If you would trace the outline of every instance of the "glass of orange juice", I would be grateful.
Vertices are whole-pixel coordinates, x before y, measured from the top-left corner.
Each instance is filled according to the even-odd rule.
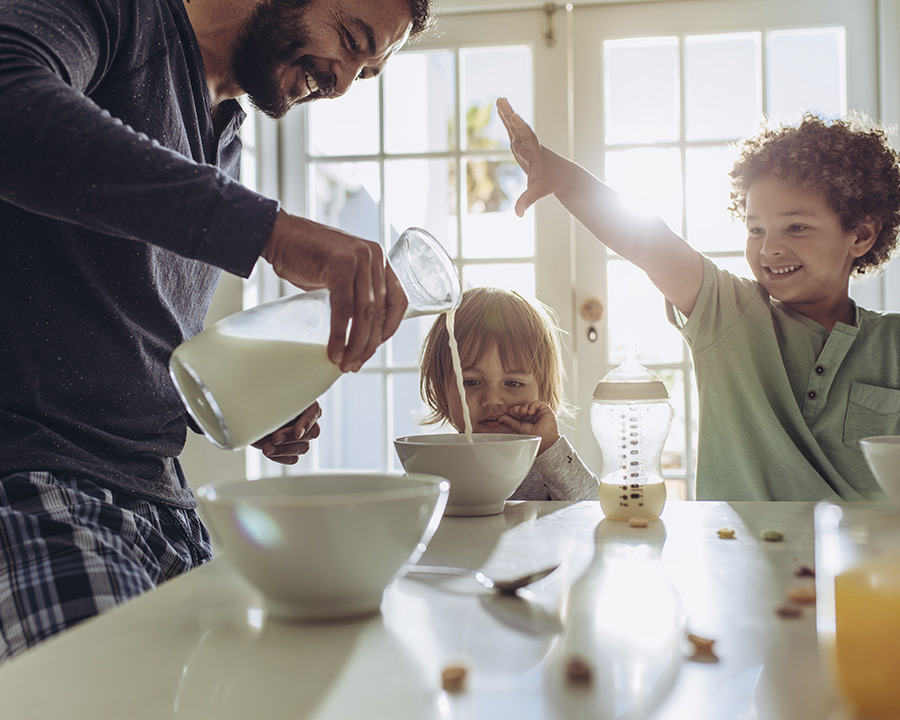
[[[815,508],[815,537],[817,616],[817,630],[821,652],[843,698],[858,718],[868,720],[895,720],[900,717],[900,507],[875,503],[850,503],[838,504],[821,502]]]

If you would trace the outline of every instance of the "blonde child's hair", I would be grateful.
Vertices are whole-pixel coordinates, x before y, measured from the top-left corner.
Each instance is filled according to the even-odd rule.
[[[571,411],[564,394],[564,371],[561,352],[561,332],[556,314],[549,307],[538,301],[530,302],[516,292],[492,287],[477,287],[464,292],[454,320],[462,367],[472,366],[483,353],[496,345],[503,368],[523,370],[536,378],[540,400],[546,403],[555,414],[570,415]],[[425,339],[420,364],[420,393],[431,412],[420,423],[428,425],[450,421],[447,390],[456,386],[450,350],[446,316],[442,314],[436,320]]]
[[[735,219],[746,220],[746,196],[752,181],[763,175],[771,175],[790,186],[821,194],[832,210],[839,215],[844,231],[852,230],[869,215],[882,220],[882,228],[871,249],[853,262],[851,274],[861,274],[875,270],[889,260],[895,249],[900,218],[900,166],[897,153],[891,148],[886,129],[861,113],[851,113],[846,119],[826,121],[807,113],[797,127],[763,123],[757,132],[740,145],[740,155],[730,173],[732,185],[730,211]]]

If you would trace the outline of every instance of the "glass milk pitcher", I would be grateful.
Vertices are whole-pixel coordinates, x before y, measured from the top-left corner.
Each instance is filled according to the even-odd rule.
[[[330,292],[324,289],[288,296],[229,316],[178,346],[170,359],[170,374],[186,409],[210,441],[224,449],[240,449],[264,437],[292,420],[329,388],[342,373],[326,356],[331,321]],[[462,298],[459,276],[444,248],[429,233],[418,228],[405,229],[386,257],[408,298],[408,307],[404,318],[444,312],[456,307]]]
[[[666,491],[661,469],[661,455],[670,427],[673,413],[665,386],[657,377],[634,358],[630,358],[605,376],[596,386],[591,407],[591,427],[603,454],[603,475],[600,480],[599,499],[604,514],[610,519],[627,520],[633,517],[658,518],[665,504]]]

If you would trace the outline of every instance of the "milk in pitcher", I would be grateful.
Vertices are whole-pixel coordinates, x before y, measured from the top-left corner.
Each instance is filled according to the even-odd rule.
[[[341,374],[340,368],[328,359],[326,346],[321,344],[242,337],[223,332],[218,326],[213,326],[187,343],[178,347],[172,357],[171,367],[177,379],[177,385],[193,418],[219,446],[238,449],[256,442],[282,426],[283,422],[272,423],[274,418],[295,416],[311,404],[332,385]],[[228,356],[228,363],[204,361]],[[196,374],[188,368],[196,368]]]

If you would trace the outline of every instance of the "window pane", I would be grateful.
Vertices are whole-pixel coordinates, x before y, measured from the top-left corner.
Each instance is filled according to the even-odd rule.
[[[749,134],[758,123],[762,113],[761,64],[760,33],[743,33],[739,34],[692,36],[685,38],[686,139],[691,140],[715,140],[739,138]]]
[[[419,355],[425,337],[438,316],[434,315],[405,319],[389,342],[391,350],[389,363],[391,367],[417,367],[419,362]]]
[[[385,179],[385,215],[391,235],[397,235],[408,227],[413,226],[427,230],[441,243],[453,258],[457,255],[455,168],[454,161],[446,159],[428,160],[402,160],[386,161],[384,165]]]
[[[606,169],[605,176],[608,184],[621,195],[626,205],[635,212],[644,215],[659,215],[675,233],[682,234],[682,190],[681,157],[678,149],[639,148],[631,150],[611,152],[606,154]]]
[[[679,138],[680,119],[678,38],[664,37],[608,41],[604,43],[605,136],[607,144],[660,142],[675,141]]]
[[[470,160],[466,162],[466,183],[467,211],[463,218],[462,248],[464,257],[473,258],[506,257],[532,257],[535,251],[534,227],[533,213],[526,214],[525,218],[518,218],[514,211],[515,201],[524,189],[524,177],[515,162],[483,159]]]
[[[468,265],[463,268],[462,275],[463,290],[475,287],[496,287],[515,291],[527,298],[535,298],[535,272],[533,263],[522,263],[520,264],[498,264]]]
[[[680,333],[667,321],[664,296],[650,281],[644,272],[628,262],[620,259],[610,259],[607,265],[608,280],[609,324],[609,362],[616,365],[625,359],[628,346],[636,348],[642,363],[681,363],[683,342]]]
[[[702,252],[714,251],[742,251],[746,235],[743,223],[733,221],[727,208],[730,202],[730,179],[728,174],[735,162],[738,152],[735,146],[690,147],[686,152],[686,196],[687,240],[696,249]]]
[[[450,150],[455,146],[454,107],[455,80],[453,52],[446,50],[417,52],[411,51],[398,53],[389,63],[384,73],[385,152],[392,153],[437,152]]]
[[[309,124],[309,151],[311,155],[332,156],[378,154],[380,126],[378,107],[378,80],[366,80],[355,83],[352,91],[336,99],[312,102],[307,105]],[[366,118],[363,123],[359,118]]]
[[[767,114],[776,121],[795,123],[805,110],[829,117],[836,117],[846,114],[846,79],[845,32],[843,27],[774,31],[767,36]]]
[[[318,163],[310,163],[311,170],[310,191],[313,209],[312,218],[316,221],[377,242],[381,236],[379,220],[380,184],[378,164],[374,162],[346,163]]]
[[[459,51],[462,111],[465,119],[463,145],[465,150],[499,148],[508,144],[508,135],[495,109],[495,103],[498,96],[505,96],[526,121],[531,121],[533,103],[531,53],[527,46],[462,49]]]
[[[427,414],[426,407],[420,396],[419,389],[419,372],[414,372],[393,374],[389,379],[393,395],[393,437],[435,432],[435,426],[426,427],[419,424],[419,419]],[[391,447],[392,464],[390,469],[402,471],[402,466]]]
[[[324,411],[320,423],[322,433],[317,440],[319,464],[321,469],[357,469],[364,470],[384,467],[384,445],[386,414],[384,405],[383,378],[382,374],[366,373],[345,373],[319,400]]]

